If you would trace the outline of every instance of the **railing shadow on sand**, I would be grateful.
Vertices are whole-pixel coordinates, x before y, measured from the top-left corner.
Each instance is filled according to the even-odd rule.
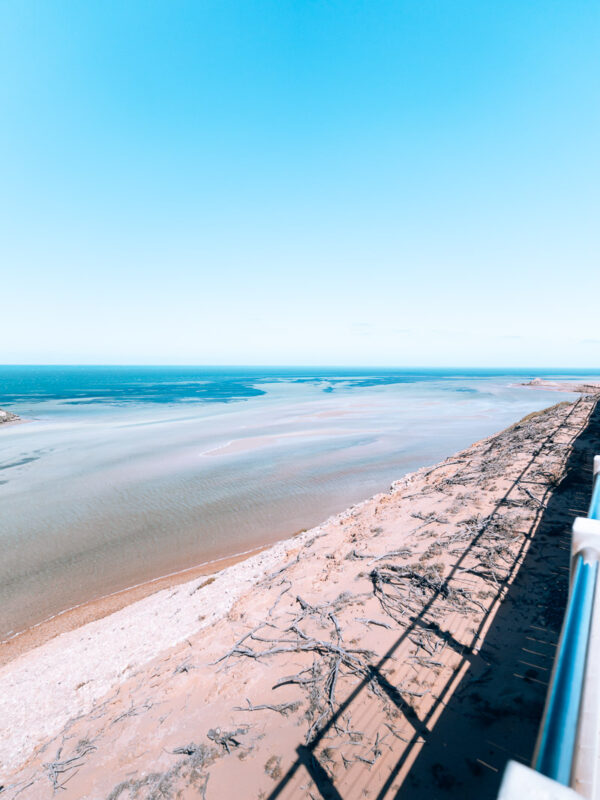
[[[428,627],[425,618],[438,596],[434,595],[371,670],[370,675],[356,686],[325,725],[309,743],[297,746],[297,758],[266,799],[278,800],[301,769],[306,771],[324,800],[345,800],[317,756],[316,749],[333,726],[374,680],[411,723],[414,732],[389,774],[382,781],[368,780],[369,800],[432,800],[449,797],[492,799],[497,795],[504,767],[509,759],[528,764],[532,757],[568,592],[570,524],[577,515],[586,513],[590,493],[593,455],[600,450],[600,405],[593,405],[586,428],[578,427],[571,440],[562,480],[557,487],[545,486],[535,518],[523,539],[520,552],[496,593],[504,598],[491,623],[486,614],[473,634],[474,644],[489,625],[480,650],[470,649],[447,635],[447,644],[456,649],[462,658],[426,715],[420,718],[383,674],[384,668],[407,637],[421,627]],[[509,502],[512,493],[519,485],[536,486],[536,482],[526,475],[548,442],[560,431],[569,434],[572,411],[539,447],[488,517],[488,523]],[[455,576],[485,532],[481,530],[453,566],[447,580]]]

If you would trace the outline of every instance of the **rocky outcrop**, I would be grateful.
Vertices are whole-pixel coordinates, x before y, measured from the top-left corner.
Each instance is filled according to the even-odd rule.
[[[19,418],[18,416],[10,412],[0,409],[0,424],[4,423],[18,420]]]

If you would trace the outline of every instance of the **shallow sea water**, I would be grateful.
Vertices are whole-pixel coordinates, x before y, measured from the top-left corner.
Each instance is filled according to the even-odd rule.
[[[0,640],[69,607],[171,572],[269,543],[316,524],[353,503],[388,488],[392,481],[425,464],[433,463],[537,410],[574,396],[562,393],[533,390],[515,384],[538,374],[558,376],[550,372],[491,372],[259,369],[0,367],[0,406],[19,414],[25,423],[0,427]]]

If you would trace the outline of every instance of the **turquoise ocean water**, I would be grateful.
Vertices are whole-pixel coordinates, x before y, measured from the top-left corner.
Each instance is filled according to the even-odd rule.
[[[283,538],[381,490],[410,470],[438,460],[532,412],[572,396],[554,392],[533,390],[518,384],[537,375],[562,379],[595,376],[590,373],[540,371],[429,370],[113,367],[0,367],[0,407],[18,413],[26,422],[0,427],[0,638],[5,638],[62,610],[149,579]]]

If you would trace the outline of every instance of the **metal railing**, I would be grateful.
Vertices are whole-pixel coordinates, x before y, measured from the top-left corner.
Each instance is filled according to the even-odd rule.
[[[594,480],[588,517],[576,519],[572,528],[570,583],[569,595],[536,747],[531,768],[512,761],[507,765],[497,800],[519,800],[523,798],[566,799],[585,798],[600,800],[600,582],[598,578],[600,551],[600,455],[594,458]]]
[[[565,785],[569,785],[574,752],[587,653],[598,564],[597,560],[589,563],[580,553],[576,558],[571,594],[566,612],[562,635],[557,654],[544,717],[540,729],[539,741],[533,763],[536,770]]]
[[[600,471],[600,456],[595,456],[594,461],[594,481],[592,497],[588,513],[588,518],[600,520],[600,480],[596,480]]]

